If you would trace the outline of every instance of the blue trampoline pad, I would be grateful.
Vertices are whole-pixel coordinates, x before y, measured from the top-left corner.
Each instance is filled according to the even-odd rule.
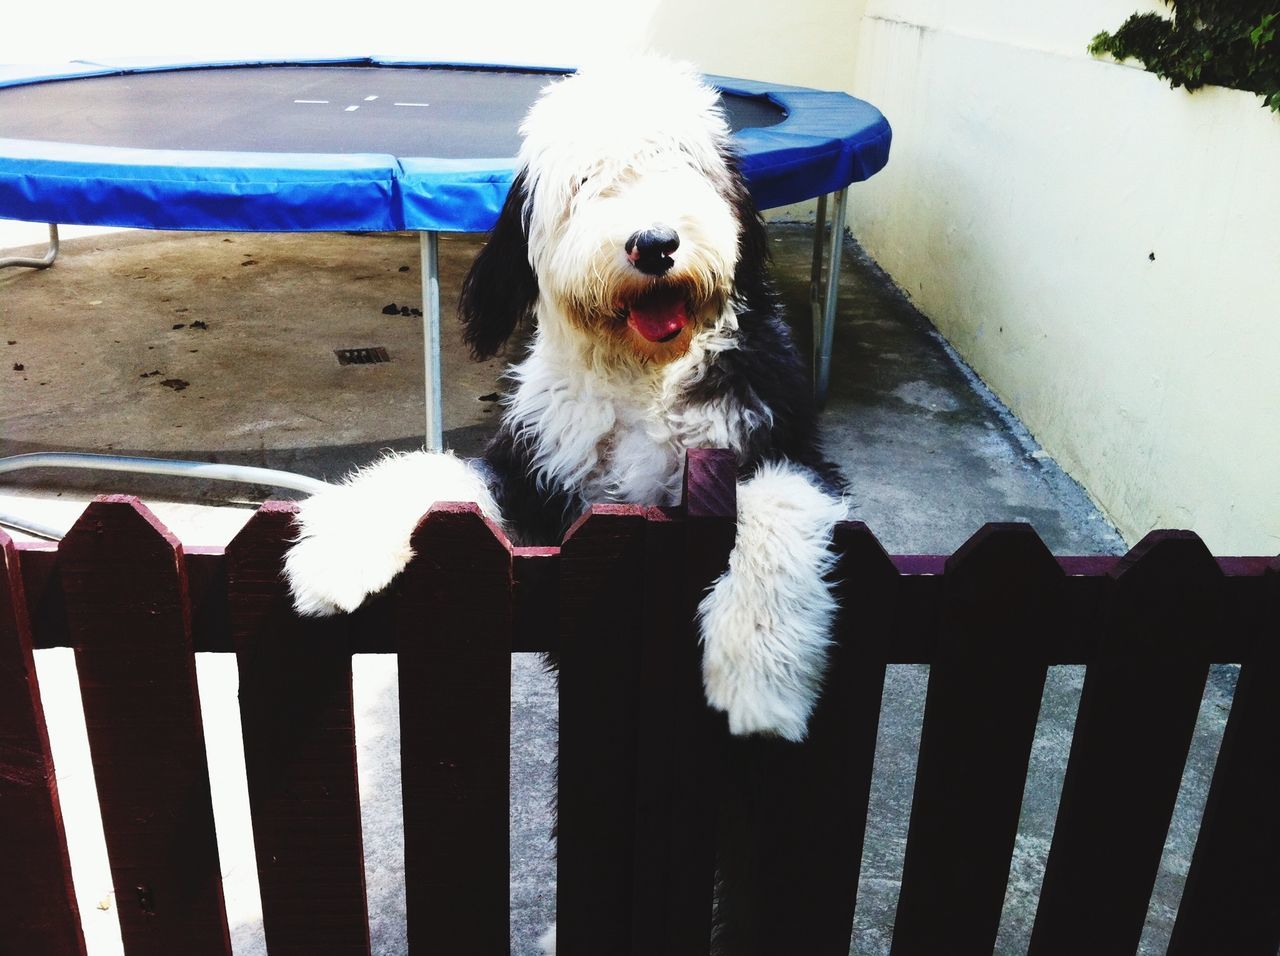
[[[409,63],[364,58],[317,62],[74,64],[48,70],[3,68],[0,78],[0,219],[167,229],[254,231],[485,231],[492,227],[513,178],[520,121],[544,85],[569,71],[526,67]],[[764,209],[830,193],[875,174],[887,162],[891,131],[878,109],[844,94],[710,76],[721,95],[754,199]]]

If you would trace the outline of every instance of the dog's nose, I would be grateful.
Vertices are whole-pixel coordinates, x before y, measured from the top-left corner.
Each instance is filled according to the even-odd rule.
[[[675,230],[665,225],[657,224],[632,234],[627,240],[625,248],[629,261],[638,269],[647,274],[659,276],[664,274],[674,266],[672,255],[679,247],[679,237]]]

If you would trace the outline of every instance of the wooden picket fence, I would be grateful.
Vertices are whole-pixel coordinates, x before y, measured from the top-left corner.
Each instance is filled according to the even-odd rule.
[[[755,841],[721,851],[766,877],[761,898],[732,901],[749,926],[743,951],[764,954],[848,954],[885,667],[899,662],[931,665],[893,949],[894,954],[990,953],[996,937],[1047,666],[1085,663],[1087,674],[1031,943],[1032,954],[1132,953],[1137,948],[1210,662],[1243,664],[1169,953],[1275,954],[1280,938],[1280,565],[1272,558],[1214,558],[1193,534],[1156,532],[1123,557],[1053,557],[1027,525],[987,525],[952,557],[889,557],[866,528],[853,522],[837,529],[843,609],[829,682],[805,746],[731,738],[702,700],[693,607],[724,566],[733,540],[735,472],[725,453],[691,453],[683,508],[596,507],[557,548],[513,548],[469,505],[439,505],[417,528],[414,561],[394,590],[347,618],[301,621],[291,613],[279,572],[290,531],[291,505],[266,504],[225,550],[184,548],[133,498],[96,499],[59,546],[4,544],[5,586],[0,587],[0,953],[64,955],[84,950],[31,649],[73,646],[126,953],[230,953],[192,652],[236,654],[249,792],[267,945],[273,954],[369,952],[351,689],[353,652],[399,654],[408,940],[413,953],[504,953],[508,950],[510,653],[555,650],[560,662],[558,914],[560,954],[706,954],[710,935],[718,818],[742,813]]]

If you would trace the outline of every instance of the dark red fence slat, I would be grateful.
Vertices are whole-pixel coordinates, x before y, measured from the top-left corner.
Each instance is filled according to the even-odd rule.
[[[1088,667],[1030,948],[1032,956],[1092,952],[1134,952],[1138,946],[1201,701],[1213,639],[1221,617],[1222,573],[1199,539],[1187,533],[1165,532],[1148,534],[1115,569],[1107,626],[1097,660]]]
[[[822,699],[811,720],[808,740],[802,745],[762,738],[733,738],[726,762],[720,857],[725,883],[721,904],[723,920],[718,935],[727,952],[747,954],[806,953],[815,956],[843,956],[849,952],[885,670],[884,663],[865,652],[889,630],[898,596],[898,573],[870,531],[859,523],[839,526],[833,544],[842,555],[836,573],[842,610]]]
[[[558,595],[559,549],[544,547],[532,548],[513,548],[514,628],[512,639],[512,652],[553,652],[558,639]]]
[[[647,523],[641,588],[643,631],[638,665],[634,892],[631,911],[643,915],[632,927],[631,952],[694,953],[705,956],[710,933],[709,921],[714,873],[714,811],[708,788],[704,786],[706,722],[713,720],[702,698],[698,662],[689,663],[698,646],[687,601],[678,598],[686,586],[685,522],[654,515]],[[701,926],[687,927],[688,910],[700,910]]]
[[[110,495],[92,502],[60,545],[61,569],[69,632],[74,643],[93,765],[125,949],[128,954],[230,953],[191,640],[190,610],[181,546],[136,499]]]
[[[0,856],[0,949],[34,956],[84,953],[85,947],[74,890],[55,776],[36,673],[18,554],[10,538],[0,530],[0,558],[4,578],[0,579],[0,847],[4,848]]]
[[[42,541],[35,545],[27,543],[18,545],[22,580],[25,594],[28,620],[32,632],[33,648],[72,647],[67,631],[64,596],[62,592],[58,552]]]
[[[418,527],[411,541],[416,557],[397,586],[392,617],[398,641],[407,921],[410,951],[426,953],[488,954],[506,952],[509,940],[509,788],[512,571],[512,554],[472,504],[437,504]]]
[[[227,547],[227,602],[239,673],[239,696],[248,786],[267,945],[273,953],[367,953],[369,949],[359,797],[356,769],[350,654],[346,618],[301,621],[293,614],[279,571],[292,532],[293,505],[268,502]]]
[[[1169,956],[1185,956],[1212,952],[1274,955],[1280,947],[1280,872],[1275,864],[1280,851],[1280,701],[1280,666],[1273,662],[1247,664],[1241,670],[1169,948]]]
[[[901,890],[893,938],[893,953],[989,952],[994,948],[1015,839],[1026,775],[1047,668],[1038,646],[1051,635],[1061,617],[1063,572],[1029,525],[986,525],[947,562],[939,654],[931,666]]]
[[[1270,577],[1270,629],[1273,645],[1267,658],[1246,664],[1241,669],[1168,952],[1170,956],[1188,956],[1209,952],[1274,955],[1280,947],[1280,872],[1275,863],[1280,854],[1280,816],[1277,812],[1277,796],[1280,792],[1280,649],[1273,644],[1280,639],[1280,565],[1278,561]]]
[[[561,551],[559,688],[560,692],[557,879],[558,953],[562,956],[601,956],[629,952],[634,882],[638,704],[637,682],[644,625],[642,598],[644,593],[646,526],[644,509],[627,506],[597,506],[569,532]]]
[[[185,561],[192,613],[192,641],[195,652],[233,652],[235,648],[231,640],[231,630],[227,615],[227,596],[226,555],[223,549],[193,548],[186,551]]]
[[[727,569],[736,534],[737,502],[737,462],[734,453],[721,449],[691,449],[687,451],[682,493],[685,561],[683,589],[673,589],[670,608],[676,616],[671,633],[671,677],[676,721],[670,753],[670,766],[675,782],[671,803],[672,822],[668,882],[670,953],[705,953],[712,925],[717,849],[718,784],[722,770],[727,723],[723,715],[713,712],[706,703],[702,677],[702,648],[696,616],[697,607],[711,586]],[[661,595],[651,595],[651,604],[661,601]]]
[[[724,718],[707,707],[702,685],[700,643],[695,609],[711,583],[725,570],[735,531],[736,461],[729,453],[692,451],[687,455],[683,509],[651,513],[647,523],[642,594],[644,626],[640,663],[635,888],[632,911],[639,915],[633,926],[631,953],[706,954],[710,937],[716,858],[716,789],[725,729]]]

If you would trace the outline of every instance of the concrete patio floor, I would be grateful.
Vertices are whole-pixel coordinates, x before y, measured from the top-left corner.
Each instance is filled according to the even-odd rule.
[[[253,464],[333,479],[386,448],[417,448],[423,427],[420,319],[399,312],[421,308],[417,239],[411,235],[230,235],[129,232],[68,241],[53,269],[0,269],[0,382],[0,455],[49,450],[98,451]],[[847,244],[825,429],[830,453],[853,484],[856,511],[892,553],[950,553],[987,521],[1030,520],[1055,554],[1119,553],[1125,545],[1092,503],[851,242]],[[534,659],[518,654],[513,666],[512,953],[526,954],[554,911],[554,865],[546,839],[555,733],[555,690]],[[910,803],[927,667],[892,667],[887,680],[852,953],[888,953]],[[219,545],[230,539],[264,496],[297,497],[246,486],[100,473],[36,471],[3,477],[0,508],[66,528],[94,492],[138,493],[187,544]],[[359,659],[356,682],[368,884],[375,953],[404,951],[394,661]],[[84,918],[96,953],[120,951],[69,651],[44,651],[38,655]],[[1025,952],[1084,671],[1055,666],[1047,682],[997,952]],[[262,953],[251,840],[240,757],[233,662],[202,654],[199,666],[235,952]],[[445,237],[441,243],[446,443],[463,455],[477,453],[498,421],[501,362],[470,363],[451,321],[462,274],[480,242],[474,237]],[[1143,952],[1164,952],[1235,678],[1232,668],[1214,668],[1143,941]],[[771,228],[778,279],[805,348],[811,228],[776,223]],[[334,349],[385,346],[390,363],[340,367]]]

